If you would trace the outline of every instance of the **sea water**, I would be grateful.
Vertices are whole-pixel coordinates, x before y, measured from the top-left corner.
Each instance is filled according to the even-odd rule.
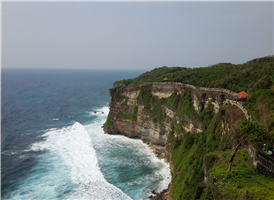
[[[22,69],[2,69],[1,121],[1,199],[147,199],[152,190],[160,191],[167,188],[171,177],[169,167],[163,160],[157,159],[150,149],[141,140],[128,138],[120,135],[109,135],[104,133],[102,127],[106,120],[109,110],[109,89],[114,81],[124,79],[133,78],[144,72],[140,71],[76,70]]]

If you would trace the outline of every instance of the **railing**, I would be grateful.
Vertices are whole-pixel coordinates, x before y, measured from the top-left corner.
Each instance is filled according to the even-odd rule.
[[[226,89],[218,88],[214,88],[198,87],[193,85],[181,83],[182,82],[147,82],[143,84],[149,84],[166,85],[179,85],[191,88],[191,89],[198,90],[208,91],[217,92],[223,92],[233,96],[237,94],[237,93],[231,91]]]
[[[226,89],[219,88],[215,88],[199,87],[194,86],[189,84],[185,84],[180,82],[147,82],[143,84],[161,85],[179,85],[187,87],[192,89],[195,90],[209,91],[214,92],[221,92],[226,93],[233,96],[237,94],[237,93],[234,92]],[[237,106],[245,115],[246,119],[253,121],[253,119],[250,113],[240,104],[238,102],[227,99],[225,100],[233,105]]]
[[[233,105],[237,106],[245,115],[246,119],[250,119],[248,120],[253,121],[252,115],[245,109],[243,105],[236,101],[231,101],[233,100],[226,99],[226,102],[228,102],[232,104]]]
[[[259,171],[263,174],[274,177],[274,159],[268,156],[262,152],[256,150],[253,146],[249,146],[249,154],[251,158],[252,162],[252,164],[253,168]]]
[[[146,82],[142,84],[154,84],[167,85],[185,85],[183,83],[179,82]]]

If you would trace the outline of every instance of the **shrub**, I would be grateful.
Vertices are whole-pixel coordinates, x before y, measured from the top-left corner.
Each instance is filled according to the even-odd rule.
[[[265,130],[263,126],[258,124],[258,123],[250,121],[245,119],[240,122],[239,127],[238,127],[241,132],[250,137],[250,139],[255,141],[268,144],[270,146],[274,144],[269,144],[269,142],[273,141],[273,136]]]
[[[109,119],[107,119],[106,124],[107,126],[112,127],[114,126],[112,121]]]
[[[177,137],[174,136],[174,132],[172,131],[170,131],[168,135],[167,141],[166,144],[168,148],[169,151],[171,152],[175,149],[179,147],[181,143],[181,140]]]
[[[194,143],[194,138],[192,134],[187,134],[185,135],[184,144],[185,148],[187,149],[191,148],[191,147]]]
[[[137,121],[137,116],[133,114],[131,114],[127,115],[122,112],[118,112],[116,115],[116,118],[121,118],[128,119],[132,121]]]
[[[217,156],[213,155],[205,155],[204,157],[204,161],[206,169],[207,170],[211,169],[212,168],[214,164],[217,159]]]

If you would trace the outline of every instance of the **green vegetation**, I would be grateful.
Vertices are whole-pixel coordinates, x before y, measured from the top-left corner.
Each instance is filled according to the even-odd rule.
[[[122,83],[123,84],[126,86],[136,86],[146,82],[153,82],[151,81],[160,82],[158,81],[162,82],[165,77],[166,74],[172,74],[176,72],[185,71],[191,70],[185,67],[170,67],[162,66],[164,67],[156,68],[137,77],[138,78],[124,80],[118,81],[116,81],[112,84],[114,85],[118,83]],[[179,82],[179,78],[178,76],[178,80]]]
[[[106,124],[107,126],[112,127],[113,127],[113,122],[109,119],[107,119]]]
[[[175,91],[167,100],[167,101],[166,105],[170,106],[174,111],[176,111],[178,117],[185,118],[185,120],[191,119],[190,120],[197,123],[201,121],[200,118],[200,117],[194,109],[191,103],[192,95],[192,93],[190,92],[184,92],[181,94],[177,94]]]
[[[262,199],[274,199],[274,190],[273,188],[274,182],[273,178],[265,176],[252,169],[252,167],[247,149],[242,149],[237,152],[233,162],[232,173],[229,173],[227,170],[228,160],[232,153],[228,151],[224,152],[215,152],[207,154],[206,156],[212,156],[216,158],[212,166],[209,170],[210,178],[212,180],[211,185],[214,191],[219,191],[214,194],[215,199],[221,199],[225,196],[225,199],[238,199],[243,196],[246,191],[248,191],[248,195],[254,199],[258,200]]]
[[[129,108],[129,105],[128,107],[127,103],[129,99],[127,96],[121,95],[121,87],[117,87],[119,88],[111,88],[110,91],[112,98],[112,105],[110,106],[114,107],[117,100],[122,99],[124,100],[122,104],[122,106],[126,112]],[[135,106],[134,109],[134,114],[126,114],[122,112],[118,112],[116,115],[116,118],[121,118],[128,119],[132,121],[137,121],[137,117],[136,115],[138,111],[138,106]],[[113,122],[111,121],[111,117],[112,113],[109,113],[107,121],[106,120],[106,125],[110,127],[113,127]]]
[[[166,149],[172,153],[172,160],[174,164],[173,174],[174,174],[172,181],[173,183],[171,194],[174,199],[224,199],[239,199],[248,189],[248,193],[256,199],[272,199],[274,196],[274,191],[273,187],[274,183],[274,179],[263,175],[252,169],[251,163],[247,149],[238,150],[233,162],[232,169],[232,173],[228,172],[229,160],[232,151],[226,151],[225,145],[231,145],[232,141],[231,134],[218,134],[219,130],[218,114],[213,118],[213,122],[203,133],[184,133],[184,136],[179,138],[174,136],[173,132],[169,133],[166,145]],[[204,182],[203,163],[210,176],[210,181],[206,186]]]
[[[271,89],[261,89],[253,90],[250,96],[244,104],[245,108],[252,114],[254,120],[263,125],[266,125],[268,130],[270,131],[274,129],[274,117],[272,117],[274,113],[274,80]]]
[[[210,124],[214,114],[213,108],[214,108],[212,104],[211,103],[210,101],[208,105],[200,114],[201,118],[202,116],[203,124],[203,130],[205,130]]]
[[[125,100],[125,102],[123,103],[125,106],[129,98],[125,96],[120,94],[121,88],[122,87],[117,87],[119,88],[111,88],[110,91],[112,98],[112,103],[113,103],[118,99],[124,98]]]
[[[221,135],[221,114],[219,113],[213,116],[212,112],[205,112],[211,109],[211,105],[210,104],[202,115],[201,121],[203,120],[208,124],[204,127],[204,131],[200,133],[188,133],[181,130],[181,134],[176,137],[173,131],[170,132],[166,144],[166,149],[172,153],[172,159],[174,166],[173,172],[174,174],[172,182],[173,182],[173,186],[171,192],[172,197],[175,199],[198,199],[202,198],[209,199],[213,197],[210,189],[202,185],[204,179],[203,166],[203,159],[205,159],[206,167],[210,168],[215,160],[215,157],[209,156],[204,158],[204,154],[218,150],[225,150],[227,146],[231,145],[231,135],[225,134]],[[179,132],[178,124],[181,128],[181,124],[186,123],[182,119],[179,124],[174,120],[173,120],[175,132]],[[184,113],[186,116],[191,115],[192,111]],[[176,103],[176,97],[173,97],[167,100],[174,99]],[[188,94],[182,94],[183,98]],[[188,102],[187,97],[184,101]]]
[[[137,116],[133,114],[131,114],[127,115],[122,112],[118,112],[116,115],[116,118],[121,118],[128,119],[132,121],[137,121]]]
[[[227,65],[222,63],[207,67],[193,68],[178,67],[174,67],[168,68],[169,67],[156,68],[149,72],[144,73],[136,78],[132,79],[117,81],[114,83],[123,83],[127,86],[134,86],[139,85],[145,82],[163,82],[163,80],[166,76],[170,82],[181,82],[191,84],[196,86],[205,87],[225,88],[237,92],[239,92],[243,90],[248,92],[248,93],[255,89],[270,89],[273,84],[274,78],[274,57],[264,57],[254,61],[255,60],[242,64],[236,65],[228,63]]]
[[[134,109],[134,114],[137,114],[138,110],[138,106],[135,106]]]
[[[182,94],[178,94],[175,92],[168,98],[164,98],[160,99],[156,96],[152,96],[151,91],[151,85],[145,85],[141,90],[138,99],[144,106],[145,110],[148,112],[155,123],[158,122],[161,124],[167,119],[164,107],[162,106],[167,106],[173,109],[177,114],[177,116],[183,119],[181,123],[178,127],[182,129],[182,125],[188,123],[187,120],[191,120],[196,123],[200,122],[199,116],[192,106],[191,103],[191,92],[183,92]],[[174,120],[176,121],[176,117]]]
[[[258,124],[258,123],[247,120],[242,120],[239,125],[239,129],[244,135],[249,137],[249,139],[255,142],[259,142],[260,146],[256,148],[262,149],[263,145],[261,144],[266,144],[266,148],[272,147],[274,144],[274,136],[273,132],[267,132],[263,126]]]
[[[154,96],[151,95],[151,85],[148,85],[142,88],[138,97],[139,102],[140,102],[143,104],[146,111],[149,112],[150,116],[153,120],[154,123],[158,122],[161,124],[165,121],[166,117],[165,111],[163,107],[162,107],[166,102],[166,100],[164,99],[159,99],[158,97]]]

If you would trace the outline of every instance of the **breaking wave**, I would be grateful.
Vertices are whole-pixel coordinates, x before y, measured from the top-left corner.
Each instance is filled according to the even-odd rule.
[[[93,147],[91,136],[80,123],[76,122],[71,126],[60,129],[52,129],[41,136],[44,137],[44,141],[35,143],[30,147],[30,151],[42,152],[43,153],[35,158],[38,162],[25,179],[19,182],[19,189],[11,193],[10,198],[19,199],[72,199],[131,199],[118,188],[106,181],[99,167],[96,153]]]

